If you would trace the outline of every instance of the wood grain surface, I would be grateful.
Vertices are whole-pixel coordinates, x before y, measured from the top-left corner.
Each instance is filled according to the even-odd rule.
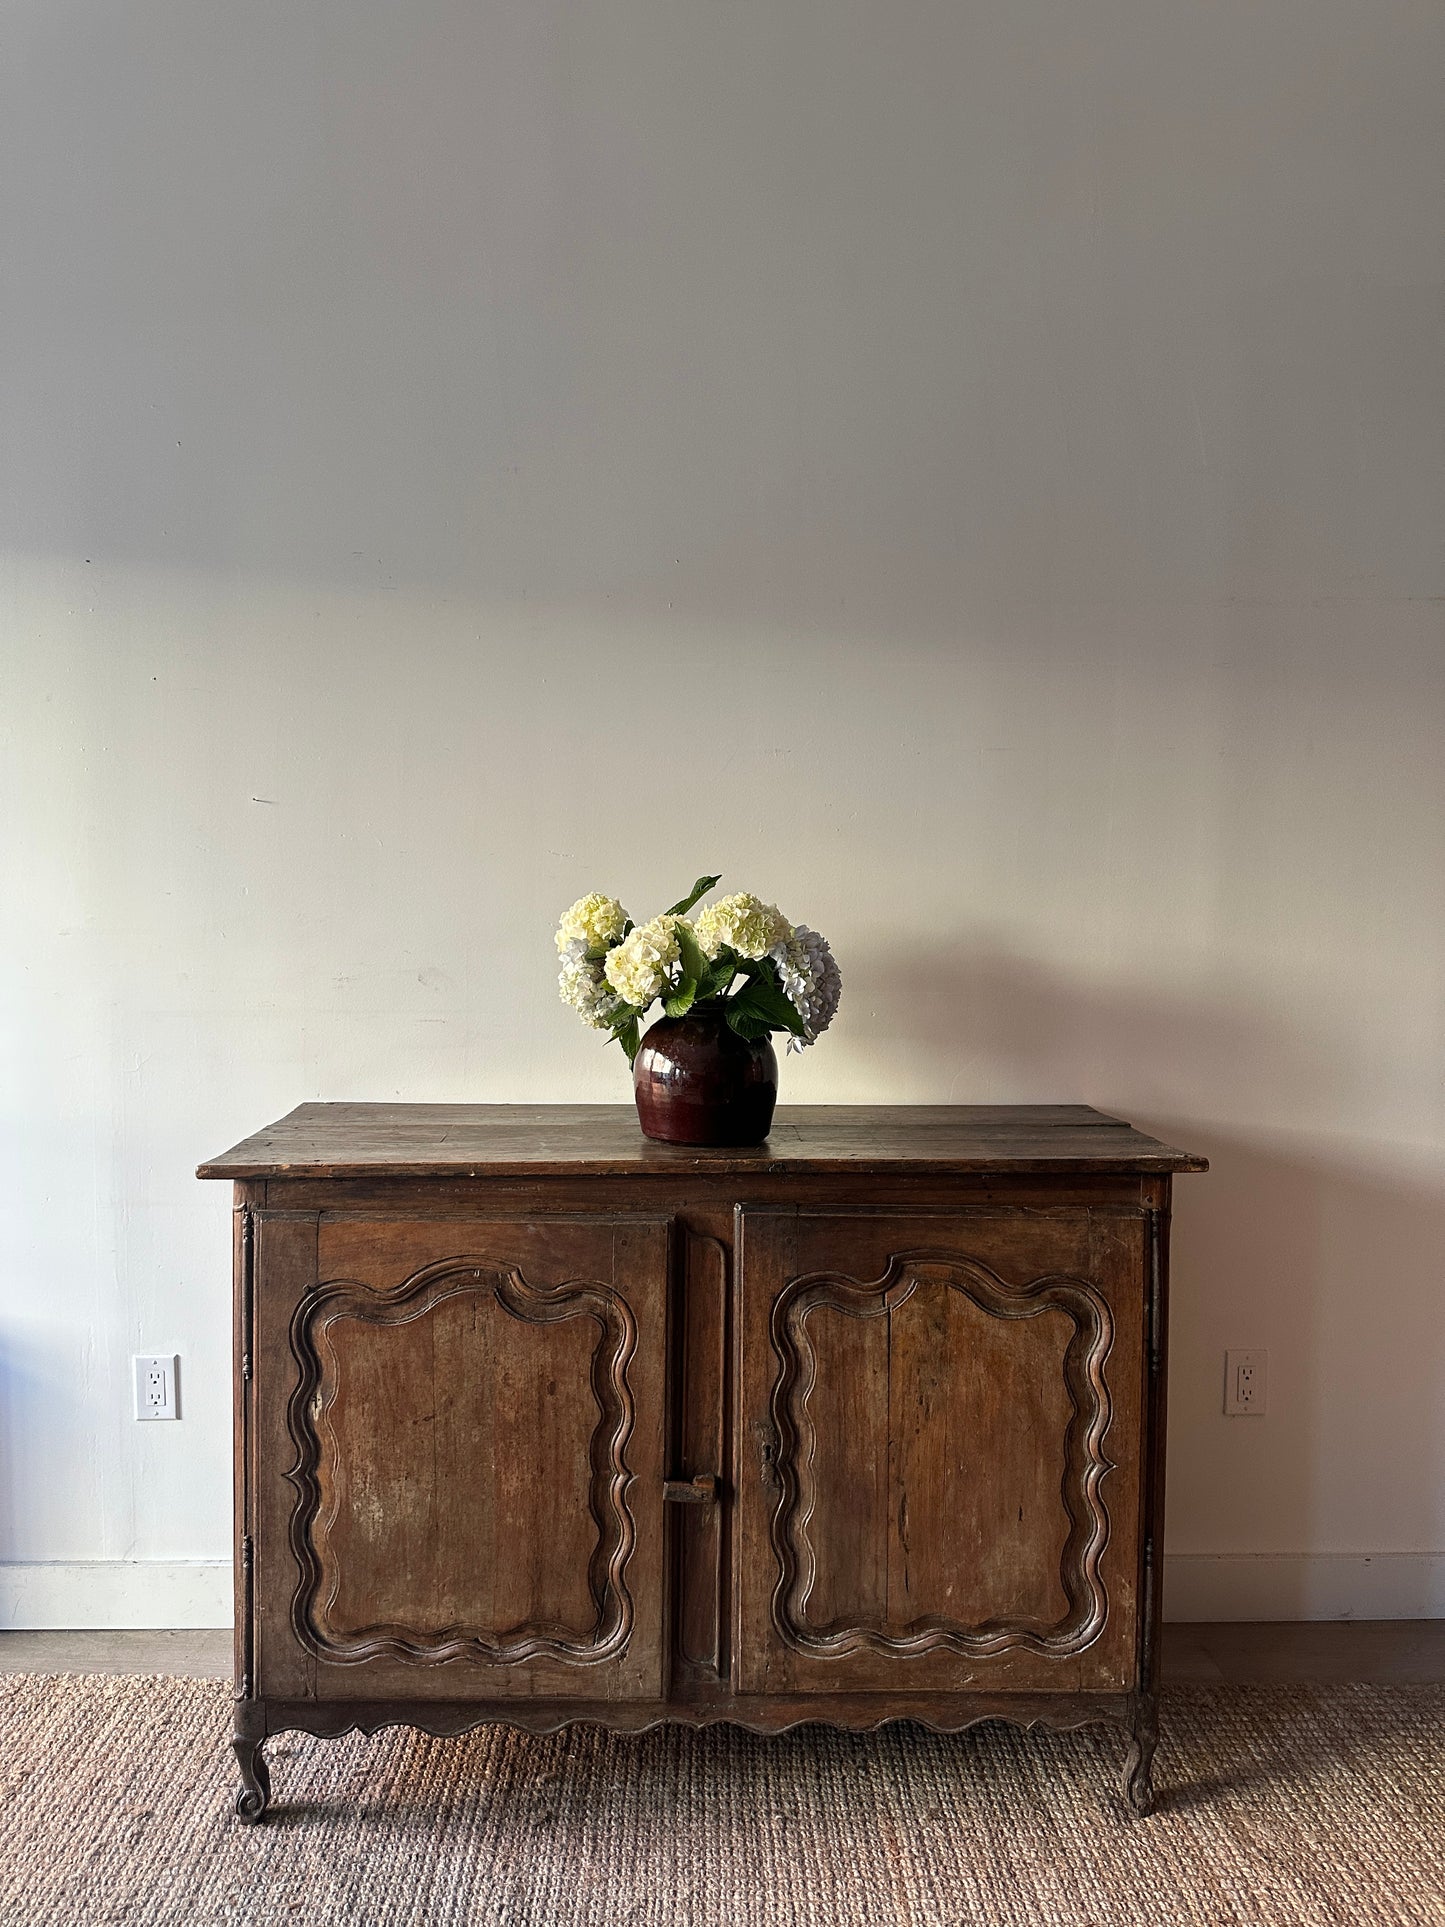
[[[1126,1689],[1138,1664],[1135,1606],[1140,1421],[1142,1214],[1063,1209],[1056,1212],[875,1213],[743,1211],[739,1391],[745,1454],[739,1480],[739,1683],[743,1691],[1064,1688]]]
[[[450,1105],[310,1103],[199,1166],[200,1178],[318,1177],[506,1175],[719,1172],[736,1174],[871,1169],[926,1173],[978,1171],[1199,1171],[1206,1161],[1171,1147],[1085,1105],[780,1107],[769,1139],[760,1147],[720,1149],[664,1145],[642,1137],[632,1105]]]

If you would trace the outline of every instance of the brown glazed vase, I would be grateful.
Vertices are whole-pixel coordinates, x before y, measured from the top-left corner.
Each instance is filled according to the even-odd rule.
[[[743,1146],[761,1143],[768,1135],[777,1098],[778,1065],[770,1040],[747,1041],[728,1026],[723,1006],[709,1003],[677,1019],[661,1018],[644,1034],[634,1067],[634,1091],[642,1132],[651,1139],[678,1144]]]

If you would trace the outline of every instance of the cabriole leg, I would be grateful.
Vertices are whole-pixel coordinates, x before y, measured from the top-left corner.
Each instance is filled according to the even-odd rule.
[[[1130,1735],[1122,1776],[1122,1788],[1125,1799],[1133,1810],[1141,1816],[1150,1812],[1154,1804],[1152,1770],[1158,1735],[1157,1703],[1151,1698],[1136,1704],[1129,1731]]]
[[[236,1798],[236,1812],[244,1823],[255,1824],[264,1818],[270,1800],[270,1776],[263,1754],[264,1736],[252,1736],[237,1732],[232,1744],[243,1784]]]

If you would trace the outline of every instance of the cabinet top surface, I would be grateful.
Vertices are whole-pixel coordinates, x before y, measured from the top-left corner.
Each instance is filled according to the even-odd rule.
[[[1085,1105],[780,1106],[769,1139],[755,1148],[682,1147],[653,1142],[642,1135],[632,1105],[565,1105],[308,1103],[198,1167],[199,1178],[413,1178],[707,1172],[748,1174],[766,1171],[819,1172],[881,1167],[896,1173],[1039,1172],[1165,1172],[1206,1170],[1207,1161],[1161,1142]]]

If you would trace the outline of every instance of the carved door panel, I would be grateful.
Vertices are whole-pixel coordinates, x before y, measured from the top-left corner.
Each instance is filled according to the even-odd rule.
[[[312,1287],[298,1294],[267,1275],[262,1222],[261,1315],[273,1324],[273,1355],[286,1321],[291,1455],[288,1561],[269,1546],[271,1585],[262,1592],[261,1692],[357,1698],[659,1698],[662,1691],[662,1508],[668,1225],[654,1219],[404,1219],[325,1214],[312,1222]],[[283,1569],[287,1627],[263,1612]]]
[[[947,1213],[829,1213],[745,1210],[740,1219],[737,1656],[741,1692],[1127,1689],[1135,1668],[1145,1284],[1143,1222],[1138,1213],[1076,1209],[1019,1211],[991,1207]]]

